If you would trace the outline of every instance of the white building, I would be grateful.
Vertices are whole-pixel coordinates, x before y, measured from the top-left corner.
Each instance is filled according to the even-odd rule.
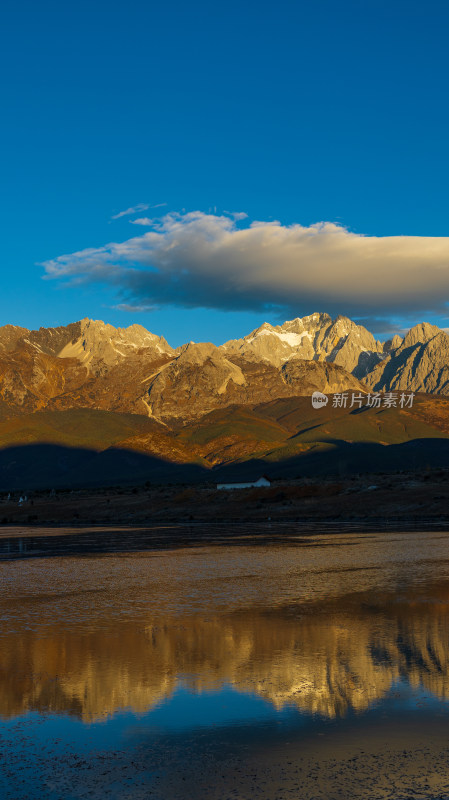
[[[264,476],[261,476],[257,481],[240,483],[225,483],[217,484],[217,490],[226,490],[241,489],[257,487],[271,487],[271,481]]]

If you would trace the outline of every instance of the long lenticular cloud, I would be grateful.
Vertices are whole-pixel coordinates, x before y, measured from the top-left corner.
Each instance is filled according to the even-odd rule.
[[[114,243],[61,256],[44,263],[46,277],[74,282],[96,282],[116,287],[120,299],[141,307],[171,305],[187,308],[202,307],[226,310],[260,310],[277,308],[281,311],[316,308],[370,316],[424,312],[442,313],[449,298],[449,237],[424,237],[402,236],[377,237],[355,234],[334,223],[324,222],[305,227],[298,224],[285,226],[278,222],[255,222],[245,225],[240,215],[223,216],[193,212],[184,214],[170,213],[157,220],[145,219],[149,231],[122,243]]]

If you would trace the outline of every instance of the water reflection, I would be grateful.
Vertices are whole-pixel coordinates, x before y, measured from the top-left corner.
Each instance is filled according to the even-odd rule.
[[[333,718],[344,715],[350,710],[363,711],[382,698],[400,678],[412,686],[425,688],[442,700],[449,695],[449,583],[442,581],[393,594],[370,590],[307,605],[290,603],[270,610],[258,608],[176,617],[161,613],[120,620],[104,617],[101,629],[67,628],[61,618],[42,630],[23,627],[5,633],[0,642],[0,714],[7,719],[31,710],[69,713],[85,721],[95,720],[125,708],[138,712],[150,711],[182,686],[195,694],[217,691],[226,686],[264,698],[278,710],[292,704],[302,712]]]

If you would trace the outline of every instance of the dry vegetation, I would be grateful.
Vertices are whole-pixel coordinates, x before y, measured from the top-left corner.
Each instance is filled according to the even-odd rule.
[[[276,481],[270,488],[260,488],[218,491],[214,484],[184,486],[174,485],[160,486],[147,484],[135,487],[112,487],[90,490],[49,492],[40,490],[30,494],[26,502],[19,505],[20,493],[14,493],[8,501],[6,494],[0,495],[0,521],[2,525],[19,524],[107,524],[141,525],[170,522],[225,522],[290,521],[351,520],[355,521],[376,520],[387,522],[393,520],[428,520],[442,524],[449,523],[449,471],[440,469],[420,473],[374,474],[354,477],[342,480],[306,479],[288,482]]]

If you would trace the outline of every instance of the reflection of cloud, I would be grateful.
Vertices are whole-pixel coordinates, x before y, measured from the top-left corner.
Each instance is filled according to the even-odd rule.
[[[362,236],[330,222],[319,223],[306,227],[296,224],[285,227],[278,222],[255,222],[243,228],[240,217],[191,212],[182,214],[170,213],[158,220],[142,218],[133,222],[152,226],[148,232],[128,240],[57,257],[44,264],[48,277],[78,279],[114,285],[128,300],[134,300],[139,304],[172,304],[180,306],[243,310],[276,309],[298,313],[315,309],[361,315],[368,319],[378,316],[380,307],[385,316],[421,312],[442,311],[449,296],[449,237]]]

